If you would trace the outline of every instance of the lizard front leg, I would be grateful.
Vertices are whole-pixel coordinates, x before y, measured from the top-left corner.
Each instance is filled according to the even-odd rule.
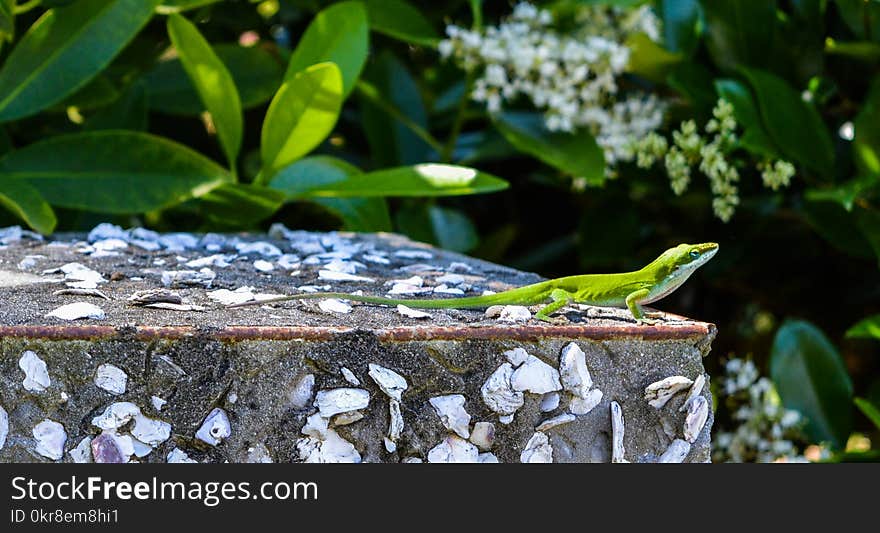
[[[557,311],[574,300],[574,295],[571,293],[561,289],[554,289],[550,294],[551,303],[540,309],[535,318],[542,321],[550,322],[549,315]]]
[[[640,289],[629,294],[625,299],[626,305],[635,319],[641,323],[649,323],[653,321],[647,318],[643,309],[640,304],[649,294],[649,289]]]

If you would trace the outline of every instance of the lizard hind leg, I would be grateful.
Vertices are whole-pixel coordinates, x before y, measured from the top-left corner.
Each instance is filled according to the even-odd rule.
[[[560,289],[554,289],[550,294],[551,303],[540,309],[536,315],[535,318],[542,321],[549,322],[551,314],[557,311],[574,300],[574,295],[567,291]]]

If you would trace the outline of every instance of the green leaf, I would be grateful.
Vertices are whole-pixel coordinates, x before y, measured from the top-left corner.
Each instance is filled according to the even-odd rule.
[[[439,36],[430,23],[419,10],[404,0],[365,0],[364,4],[367,10],[369,22],[371,29],[378,32],[399,40],[410,43],[434,47],[439,41]]]
[[[880,260],[880,212],[872,208],[858,207],[853,212],[857,226],[871,246],[877,259]]]
[[[574,134],[550,132],[546,129],[542,115],[535,113],[512,112],[495,115],[495,126],[509,142],[521,151],[531,155],[571,176],[585,178],[590,185],[601,185],[605,180],[605,165],[604,154],[590,134],[583,130]]]
[[[786,156],[813,170],[826,180],[832,180],[834,172],[834,152],[831,138],[825,125],[815,108],[810,104],[803,101],[799,92],[795,91],[786,81],[768,72],[743,68],[742,71],[755,93],[765,129],[773,141]]]
[[[413,164],[426,160],[430,152],[430,146],[403,123],[395,119],[365,96],[361,103],[361,123],[369,144],[371,159],[375,166],[380,167]],[[418,86],[404,65],[391,52],[386,50],[380,54],[377,60],[369,66],[364,76],[377,90],[378,96],[386,100],[386,104],[394,107],[408,120],[427,131],[427,114]]]
[[[243,131],[243,122],[240,98],[232,77],[224,65],[198,30],[195,25],[181,15],[173,14],[168,17],[167,26],[168,35],[178,54],[184,68],[196,89],[204,106],[210,113],[222,147],[231,168],[235,169],[235,163],[241,146]]]
[[[838,203],[849,212],[853,211],[856,200],[862,197],[865,193],[874,189],[880,184],[880,176],[872,175],[870,176],[860,176],[836,186],[828,188],[815,188],[807,189],[804,194],[804,198],[813,201],[829,201]]]
[[[466,252],[476,247],[480,243],[476,228],[468,216],[460,210],[431,205],[428,211],[430,221],[439,246],[444,249],[460,252]]]
[[[158,0],[81,0],[72,5],[50,10],[40,17],[16,45],[0,71],[0,121],[8,121],[32,115],[61,100],[84,85],[104,68],[134,37],[150,19]]]
[[[838,12],[849,28],[859,39],[866,40],[876,40],[880,39],[880,4],[875,0],[835,0]]]
[[[864,319],[848,329],[845,335],[846,338],[870,338],[880,340],[880,314],[877,314]]]
[[[286,196],[283,192],[265,187],[239,183],[228,183],[215,188],[200,198],[199,204],[207,217],[217,220],[227,225],[240,226],[249,226],[272,216],[285,202]]]
[[[734,107],[734,114],[738,124],[744,129],[744,133],[739,142],[745,149],[754,154],[774,158],[779,158],[779,151],[764,128],[760,113],[751,91],[744,83],[731,79],[717,79],[714,84],[719,97],[729,102]]]
[[[808,197],[802,208],[811,227],[830,244],[835,248],[851,256],[864,259],[868,259],[874,256],[871,244],[863,235],[852,214],[844,209],[838,202],[814,201]]]
[[[57,220],[51,207],[35,188],[25,182],[5,178],[0,175],[0,204],[23,220],[33,229],[44,234],[52,233],[56,225]]]
[[[860,111],[854,121],[855,136],[853,140],[853,157],[858,168],[863,172],[874,174],[880,174],[880,76],[876,76],[873,81]]]
[[[119,129],[141,131],[146,131],[148,122],[148,105],[146,91],[143,84],[138,82],[134,84],[117,100],[112,104],[96,112],[87,118],[85,124],[85,129],[91,131],[113,129]]]
[[[838,42],[829,37],[826,39],[825,52],[830,55],[837,55],[872,63],[880,62],[880,44],[866,41]]]
[[[296,74],[317,63],[332,62],[336,64],[341,72],[343,83],[343,95],[348,96],[360,75],[366,61],[369,45],[367,13],[362,3],[357,1],[346,1],[337,3],[319,12],[307,28],[291,56],[285,76],[285,80],[291,80]]]
[[[309,192],[351,179],[358,179],[363,175],[358,168],[342,160],[328,156],[314,156],[306,158],[286,167],[273,178],[268,186],[285,193],[289,199],[302,199],[308,196]],[[353,231],[390,231],[391,225],[387,204],[383,198],[308,198],[312,202],[321,205],[341,218],[346,229]]]
[[[695,50],[698,43],[698,24],[700,16],[700,5],[698,0],[660,0],[659,13],[661,17],[665,45],[667,49],[673,52],[681,52],[689,56]]]
[[[705,66],[697,62],[687,61],[678,64],[669,75],[666,81],[668,85],[687,99],[694,111],[695,118],[700,122],[704,122],[710,119],[712,111],[717,102],[717,96],[713,86],[714,74]]]
[[[156,7],[156,13],[165,14],[177,13],[194,9],[222,1],[220,0],[163,0],[160,5]]]
[[[807,420],[806,430],[809,436],[817,441],[827,441],[840,450],[844,447],[852,427],[852,403],[853,387],[842,358],[824,334],[809,322],[788,320],[780,328],[773,342],[770,360],[770,373],[785,406],[801,413]]]
[[[452,165],[432,164],[417,165],[385,169],[355,176],[350,179],[313,187],[303,194],[312,197],[424,197],[453,196],[488,193],[503,190],[509,186],[506,181],[471,168]]]
[[[284,69],[276,57],[266,49],[260,46],[244,47],[234,43],[214,45],[214,52],[228,70],[239,93],[243,109],[250,109],[269,102],[283,81]],[[149,96],[150,109],[165,113],[180,115],[199,115],[205,108],[178,58],[159,62],[155,68],[144,77]]]
[[[5,41],[12,41],[15,34],[15,16],[14,11],[16,0],[0,0],[0,45]]]
[[[859,409],[874,425],[878,429],[880,429],[880,410],[866,399],[856,397],[858,398],[854,398],[854,403]]]
[[[683,60],[682,54],[670,52],[652,40],[645,33],[636,33],[629,36],[625,44],[632,50],[626,71],[656,82],[663,82],[671,71]]]
[[[368,232],[392,231],[392,225],[390,215],[386,201],[382,198],[312,198],[308,201],[317,204],[332,212],[342,220],[344,229],[349,231]]]
[[[9,153],[0,160],[0,180],[20,180],[35,187],[51,205],[108,213],[137,213],[165,208],[202,195],[221,184],[233,181],[231,175],[224,169],[206,157],[182,145],[167,139],[143,133],[110,130],[53,137]]]
[[[761,67],[769,65],[772,54],[776,25],[776,2],[765,0],[701,0],[706,26],[706,40],[708,49],[716,64],[724,70],[731,71],[744,65]]]
[[[261,152],[263,163],[263,173],[266,178],[305,155],[320,144],[331,132],[338,119],[343,99],[343,89],[341,73],[334,63],[319,63],[299,72],[283,84],[273,99],[266,114],[262,129]]]

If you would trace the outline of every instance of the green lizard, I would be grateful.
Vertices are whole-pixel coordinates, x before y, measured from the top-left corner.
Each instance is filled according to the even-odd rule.
[[[264,304],[278,301],[321,298],[335,298],[380,305],[401,305],[425,309],[481,308],[497,305],[536,305],[550,301],[535,315],[538,320],[549,321],[549,316],[571,302],[598,306],[627,308],[638,322],[647,322],[642,305],[654,302],[670,294],[684,283],[694,271],[711,259],[717,253],[719,246],[715,242],[694,245],[682,244],[665,251],[654,261],[637,271],[622,273],[578,275],[549,280],[489,295],[444,299],[399,299],[334,292],[306,293],[231,305],[235,307]]]

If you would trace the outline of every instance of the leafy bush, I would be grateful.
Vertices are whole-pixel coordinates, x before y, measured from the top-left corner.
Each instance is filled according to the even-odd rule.
[[[750,354],[770,375],[785,407],[799,411],[809,438],[842,452],[852,431],[875,432],[880,402],[878,368],[880,231],[880,0],[553,0],[538,5],[456,0],[417,2],[413,0],[53,0],[31,1],[0,0],[0,196],[2,224],[22,220],[37,231],[81,230],[105,219],[163,229],[221,230],[258,229],[273,221],[311,229],[388,230],[550,276],[638,267],[668,246],[679,242],[720,241],[723,253],[661,306],[719,324],[716,353]],[[715,357],[709,371],[722,374]]]

